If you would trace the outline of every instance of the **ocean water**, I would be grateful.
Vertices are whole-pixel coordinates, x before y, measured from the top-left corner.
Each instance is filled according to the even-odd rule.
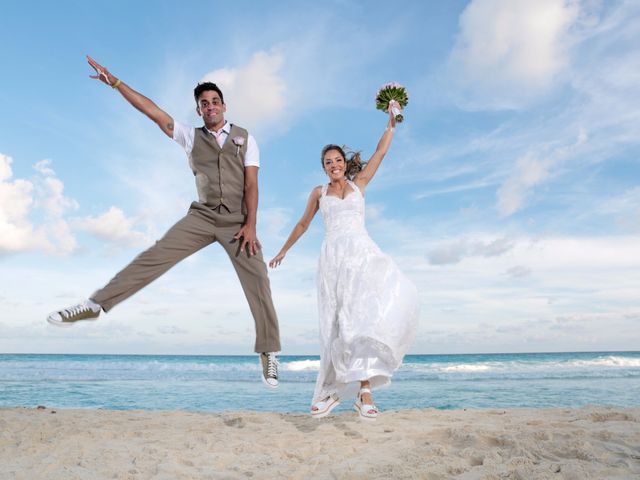
[[[320,359],[314,356],[281,356],[280,386],[274,391],[261,384],[258,356],[71,355],[1,354],[0,359],[0,407],[33,407],[39,405],[61,408],[81,408],[211,411],[242,410],[306,413],[309,407]],[[434,407],[440,409],[534,407],[578,407],[586,405],[640,406],[640,352],[592,352],[574,353],[443,355],[408,355],[389,386],[375,392],[376,403],[384,410]],[[337,410],[351,409],[351,402],[345,400]]]

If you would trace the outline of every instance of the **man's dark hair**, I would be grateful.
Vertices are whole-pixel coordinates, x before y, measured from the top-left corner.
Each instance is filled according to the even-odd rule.
[[[202,93],[206,91],[216,91],[218,94],[222,103],[224,104],[223,94],[219,87],[215,83],[209,82],[204,82],[197,85],[194,90],[194,97],[197,104],[199,99],[199,98]]]

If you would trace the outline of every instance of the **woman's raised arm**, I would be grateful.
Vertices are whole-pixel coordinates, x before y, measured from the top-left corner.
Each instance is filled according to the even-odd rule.
[[[400,106],[397,102],[394,101],[390,102],[388,111],[389,115],[387,126],[380,139],[374,153],[363,169],[354,178],[354,182],[362,191],[374,176],[382,160],[386,154],[390,146],[394,134],[396,122],[395,117],[391,107],[393,103],[398,109]]]

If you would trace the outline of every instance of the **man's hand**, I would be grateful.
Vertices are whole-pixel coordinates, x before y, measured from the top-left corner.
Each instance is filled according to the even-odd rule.
[[[154,102],[127,85],[110,73],[107,68],[102,66],[91,57],[87,55],[87,60],[89,64],[95,71],[97,75],[91,75],[90,78],[98,80],[114,88],[135,108],[151,119],[169,138],[173,138],[174,128],[174,121],[172,117],[157,106]]]
[[[94,59],[87,55],[87,60],[89,64],[95,71],[97,75],[91,75],[90,78],[96,79],[110,86],[112,86],[116,79],[113,75],[110,74],[106,67],[104,67],[97,63]]]
[[[240,252],[245,252],[245,246],[249,255],[253,256],[261,249],[261,245],[257,238],[255,226],[252,227],[246,224],[242,226],[242,227],[234,237],[234,239],[241,240]]]

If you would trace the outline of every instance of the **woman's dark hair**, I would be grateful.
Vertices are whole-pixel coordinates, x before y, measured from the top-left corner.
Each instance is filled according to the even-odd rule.
[[[194,90],[194,97],[197,104],[199,99],[199,98],[202,93],[206,91],[216,91],[218,94],[222,103],[224,104],[223,94],[219,87],[215,83],[209,82],[204,82],[197,85]]]
[[[333,150],[337,151],[345,159],[346,165],[346,169],[345,176],[352,181],[356,174],[360,172],[366,165],[366,162],[362,162],[359,151],[353,151],[345,146],[340,147],[340,146],[333,144],[328,144],[322,149],[321,156],[321,164],[324,170],[324,159],[327,152]]]

